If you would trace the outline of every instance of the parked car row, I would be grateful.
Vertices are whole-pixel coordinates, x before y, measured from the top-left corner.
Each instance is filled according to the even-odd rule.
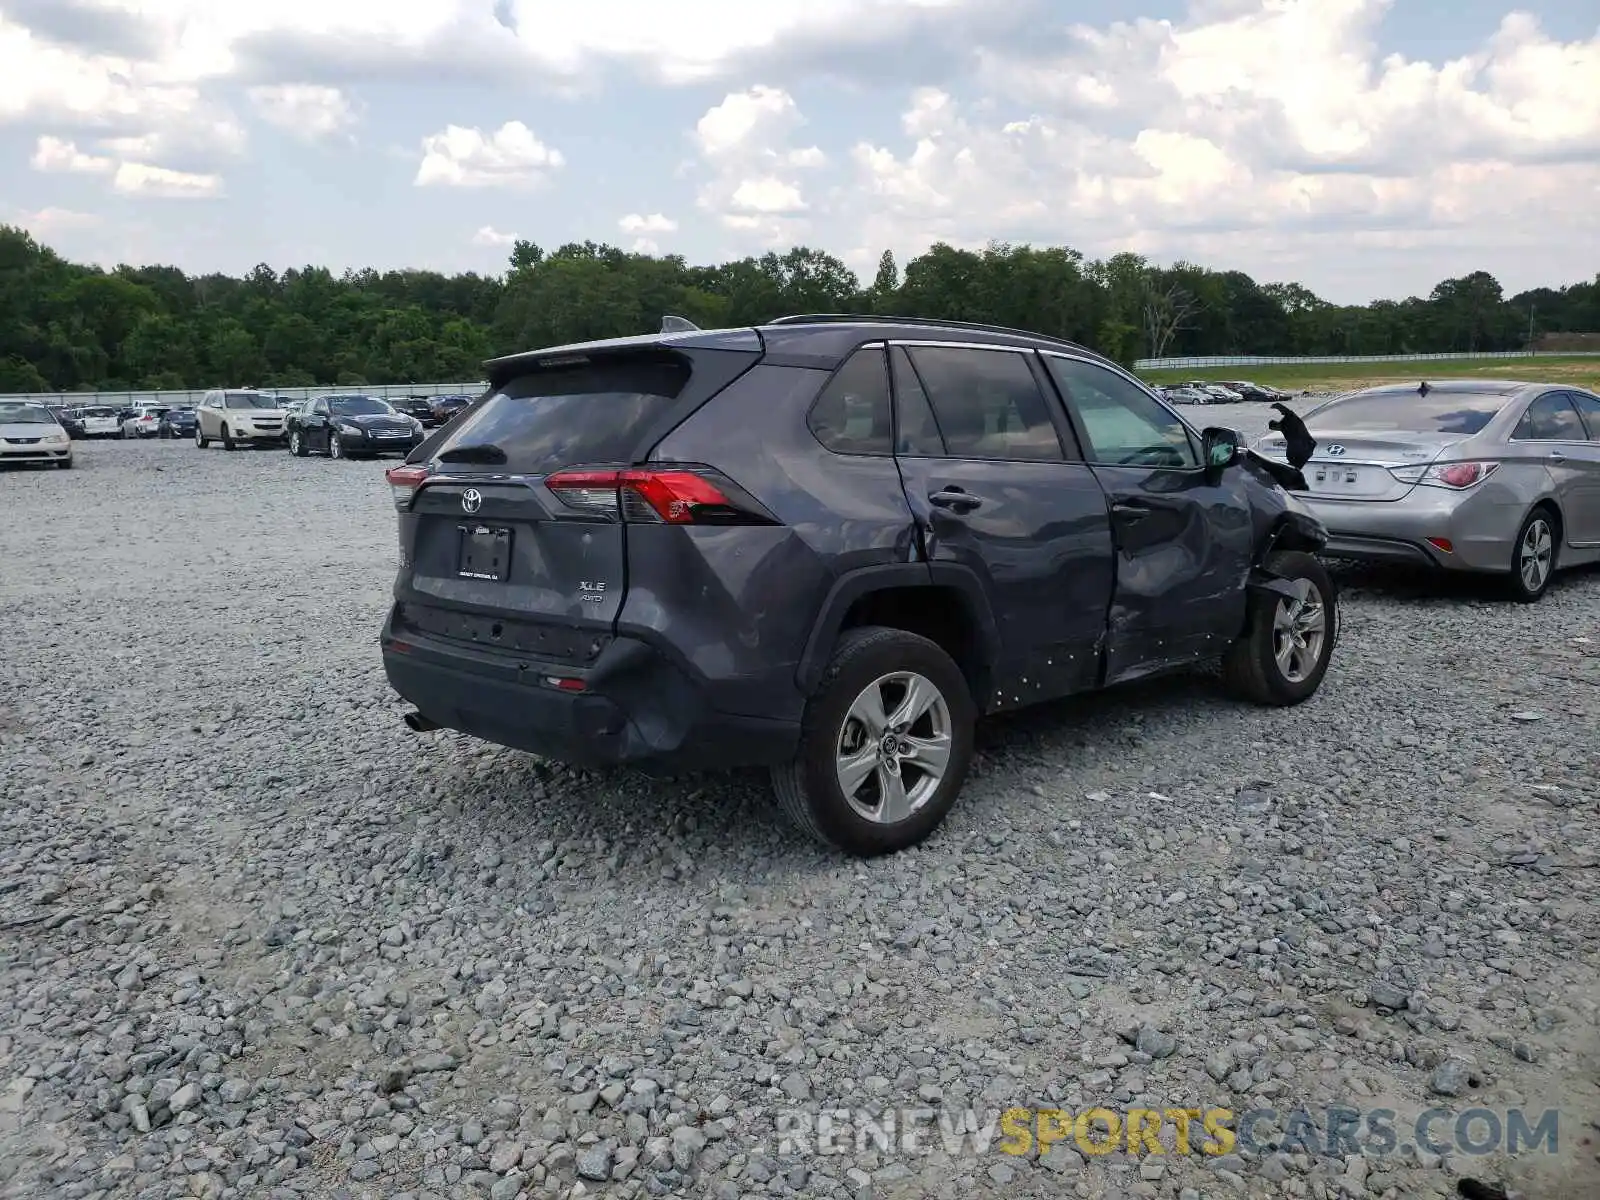
[[[197,447],[203,450],[216,440],[228,451],[245,446],[285,446],[298,457],[321,453],[331,458],[370,458],[392,453],[407,454],[424,440],[428,430],[447,423],[475,399],[469,396],[411,397],[395,402],[359,393],[330,393],[277,404],[277,398],[249,389],[221,389],[207,393],[196,411],[192,433]]]
[[[1293,394],[1279,389],[1246,381],[1211,381],[1197,380],[1155,389],[1162,397],[1175,404],[1196,405],[1247,402],[1278,402],[1289,398]]]

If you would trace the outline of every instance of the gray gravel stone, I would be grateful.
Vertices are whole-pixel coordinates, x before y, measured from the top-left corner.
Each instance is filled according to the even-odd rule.
[[[135,442],[81,444],[78,470],[0,475],[0,594],[7,680],[0,707],[0,1197],[20,1197],[529,1198],[677,1196],[841,1200],[867,1190],[944,1197],[1331,1195],[1355,1182],[1344,1163],[1281,1155],[1180,1156],[1087,1158],[1069,1137],[1038,1158],[943,1156],[944,1123],[1007,1107],[1210,1103],[1345,1104],[1427,1108],[1442,1096],[1501,1106],[1531,1095],[1583,1109],[1577,1062],[1596,1038],[1599,904],[1583,877],[1600,853],[1600,577],[1564,576],[1538,606],[1504,605],[1481,591],[1338,565],[1345,624],[1338,658],[1316,699],[1284,710],[1237,706],[1202,676],[1166,680],[986,726],[968,787],[942,830],[914,853],[854,864],[823,855],[771,815],[759,777],[707,775],[665,780],[571,769],[453,735],[407,732],[372,641],[392,600],[396,525],[379,464]],[[936,1110],[923,1155],[782,1149],[778,1118],[862,1107]],[[1425,1197],[1453,1162],[1395,1155],[1369,1164],[1361,1191]],[[1264,412],[1233,405],[1195,417],[1259,430]]]

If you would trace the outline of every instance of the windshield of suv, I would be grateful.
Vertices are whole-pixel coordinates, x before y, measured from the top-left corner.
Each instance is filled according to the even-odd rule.
[[[1404,432],[1472,435],[1481,431],[1505,405],[1510,397],[1502,394],[1448,392],[1423,396],[1413,393],[1397,394],[1389,392],[1354,396],[1333,401],[1307,418],[1306,428],[1357,432]]]
[[[224,407],[236,410],[267,410],[273,408],[272,403],[266,398],[253,393],[226,393],[224,400]]]
[[[390,414],[394,411],[387,402],[373,397],[359,396],[333,397],[329,402],[330,412],[335,415],[346,416],[381,415]]]
[[[48,410],[41,406],[24,404],[0,404],[0,424],[55,424]]]

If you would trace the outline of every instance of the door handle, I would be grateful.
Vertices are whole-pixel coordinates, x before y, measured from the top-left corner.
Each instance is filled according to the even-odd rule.
[[[1150,515],[1155,511],[1154,506],[1146,501],[1135,499],[1115,501],[1110,508],[1113,514],[1131,520],[1142,519]]]
[[[1553,448],[1548,454],[1549,460],[1557,462],[1565,461],[1567,456],[1562,452]]]
[[[980,507],[983,501],[958,487],[950,487],[930,493],[928,497],[929,502],[936,507],[958,510],[968,510]]]

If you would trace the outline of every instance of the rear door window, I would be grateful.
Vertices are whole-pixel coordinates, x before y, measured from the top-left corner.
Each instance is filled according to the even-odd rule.
[[[1600,399],[1581,393],[1569,393],[1570,398],[1577,408],[1586,426],[1589,441],[1600,443]]]
[[[1577,411],[1565,393],[1555,392],[1542,395],[1533,401],[1519,422],[1512,436],[1517,441],[1586,441],[1586,434]]]
[[[930,403],[949,456],[960,458],[1023,461],[1062,461],[1066,456],[1026,354],[1010,350],[915,346],[907,353]]]
[[[542,474],[569,466],[625,463],[631,461],[643,431],[671,408],[690,378],[689,363],[676,356],[666,357],[631,357],[531,370],[508,381],[475,410],[460,418],[433,450],[435,458],[469,447],[488,447],[501,452],[475,461],[452,461],[450,469],[502,471],[523,474]]]

